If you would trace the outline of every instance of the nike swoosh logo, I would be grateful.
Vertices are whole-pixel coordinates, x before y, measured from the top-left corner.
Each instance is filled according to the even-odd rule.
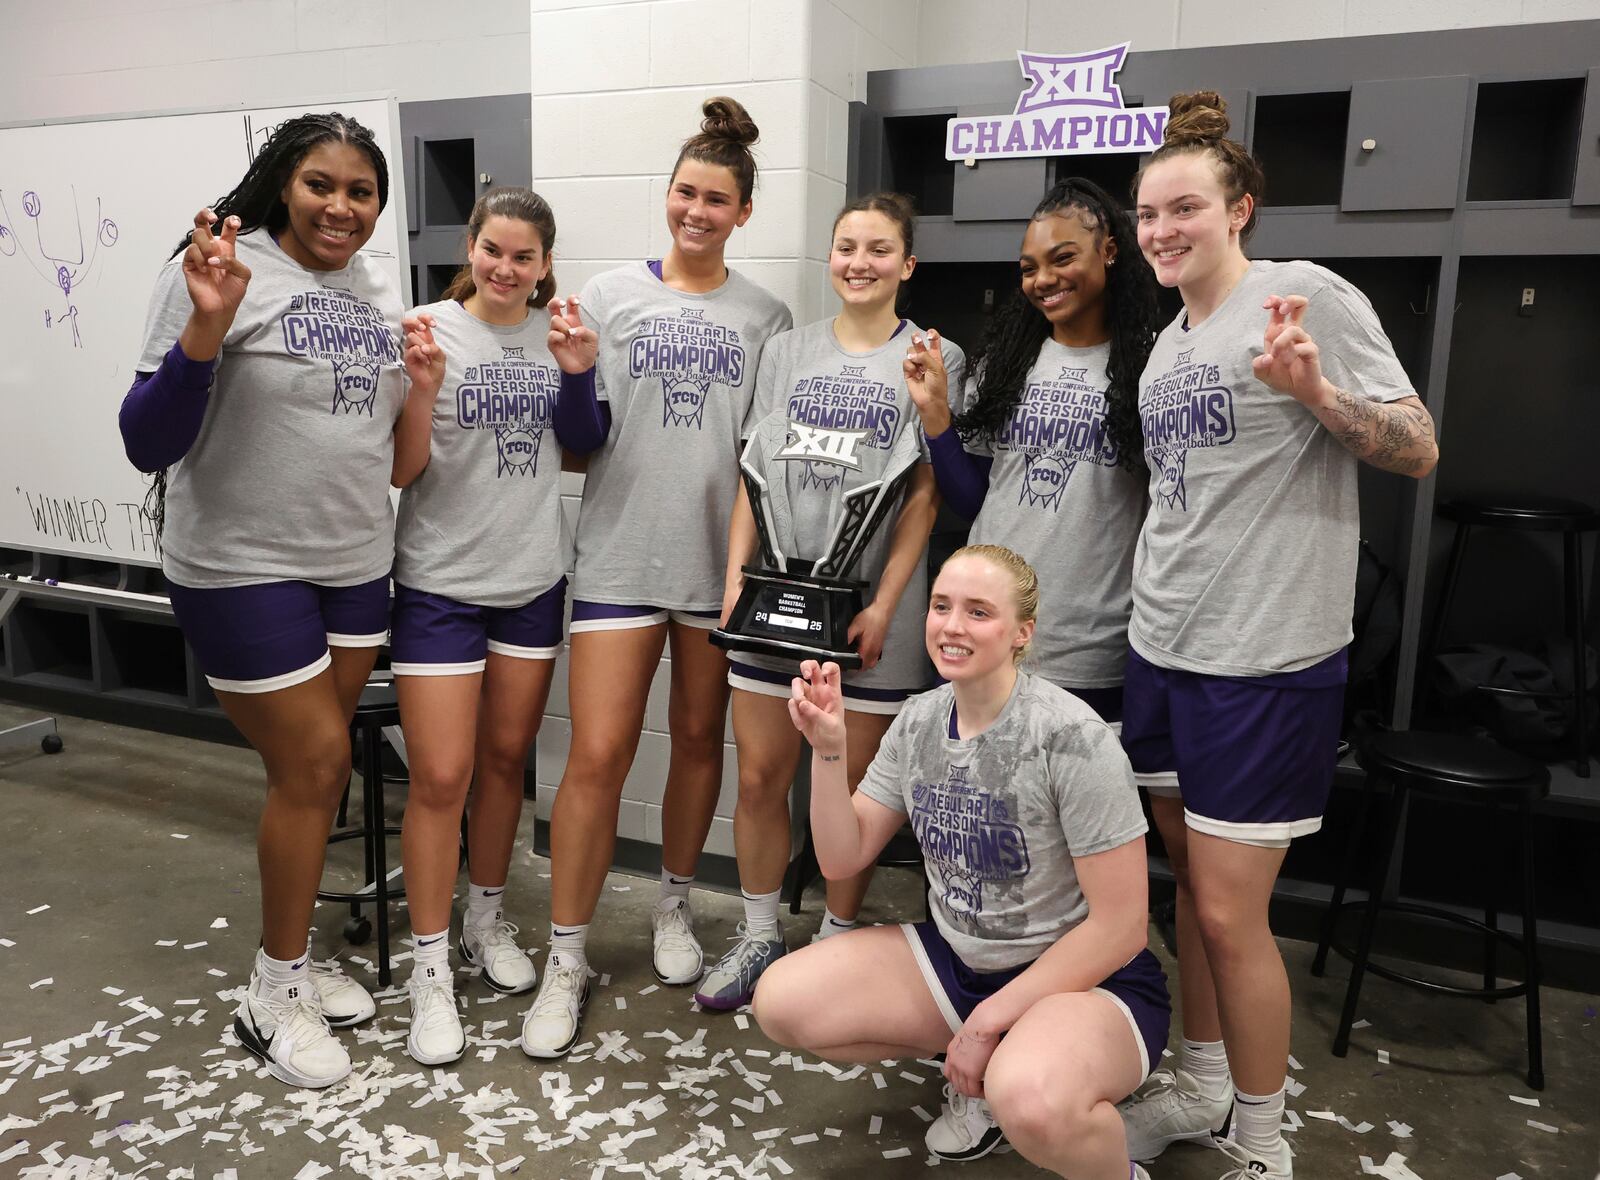
[[[429,946],[434,945],[443,940],[444,936],[442,935],[430,940],[424,941],[418,943],[418,946]]]

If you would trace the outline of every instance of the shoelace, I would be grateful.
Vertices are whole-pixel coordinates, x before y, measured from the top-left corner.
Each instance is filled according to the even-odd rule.
[[[448,1022],[456,1015],[453,989],[448,983],[437,982],[412,988],[413,1024],[421,1029],[431,1029]]]
[[[677,949],[688,949],[694,943],[692,928],[688,915],[688,905],[680,903],[666,908],[658,908],[654,933],[657,943],[673,943]]]
[[[544,984],[529,1014],[539,1016],[566,1015],[571,1001],[581,995],[583,980],[587,970],[587,965],[560,966],[554,965],[547,968]]]
[[[717,970],[733,974],[741,973],[750,966],[762,955],[765,940],[749,937],[745,923],[740,922],[732,939],[736,944],[727,951],[717,965]]]
[[[324,1039],[332,1039],[332,1033],[322,1013],[319,1000],[313,988],[301,987],[298,1000],[273,1005],[275,1016],[280,1029],[288,1031],[293,1044],[299,1049],[309,1048]]]
[[[943,1088],[945,1104],[950,1113],[951,1119],[959,1129],[963,1139],[969,1144],[976,1142],[979,1135],[973,1133],[969,1112],[973,1114],[980,1114],[975,1105],[982,1100],[971,1098],[956,1090],[953,1084],[946,1082]]]
[[[520,951],[516,946],[515,937],[521,931],[518,926],[502,918],[488,926],[471,928],[481,954],[486,956],[508,948]]]
[[[1219,1180],[1268,1180],[1278,1174],[1265,1170],[1264,1162],[1262,1169],[1253,1169],[1250,1165],[1252,1161],[1243,1148],[1231,1140],[1220,1140],[1215,1141],[1215,1146],[1238,1166],[1223,1175]]]

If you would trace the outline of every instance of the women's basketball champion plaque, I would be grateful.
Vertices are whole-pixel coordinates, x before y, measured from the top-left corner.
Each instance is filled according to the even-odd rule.
[[[900,492],[921,457],[915,430],[901,431],[887,453],[874,453],[864,469],[861,451],[870,431],[816,428],[790,419],[780,410],[763,419],[749,439],[740,460],[742,478],[756,523],[761,564],[744,566],[744,588],[725,626],[712,632],[711,641],[722,648],[790,658],[837,662],[842,669],[858,669],[863,662],[847,640],[849,624],[862,607],[867,582],[851,577],[869,543],[899,503]],[[814,513],[818,495],[826,496],[825,542],[812,553],[797,540],[803,517]]]

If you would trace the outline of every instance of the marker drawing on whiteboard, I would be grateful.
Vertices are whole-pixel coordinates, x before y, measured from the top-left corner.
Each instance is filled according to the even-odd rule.
[[[47,328],[65,325],[70,329],[73,348],[83,348],[78,306],[72,297],[92,272],[101,249],[115,246],[121,233],[115,221],[102,215],[102,202],[97,196],[92,228],[86,233],[76,189],[71,187],[73,211],[70,217],[51,212],[36,190],[25,190],[21,199],[21,211],[33,223],[32,250],[28,247],[29,235],[18,232],[16,220],[6,202],[4,189],[0,187],[0,257],[13,257],[20,253],[37,275],[66,300],[64,310],[45,309],[44,321]],[[50,235],[47,245],[47,219]]]

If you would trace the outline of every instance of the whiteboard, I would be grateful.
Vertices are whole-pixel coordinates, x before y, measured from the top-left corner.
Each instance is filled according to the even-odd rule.
[[[233,188],[273,126],[307,111],[342,111],[370,128],[390,163],[390,199],[364,252],[386,266],[404,299],[410,291],[398,107],[392,96],[270,108],[171,113],[0,127],[0,547],[158,565],[160,550],[142,508],[149,482],[124,456],[116,415],[139,358],[148,303],[158,272],[200,209]]]

